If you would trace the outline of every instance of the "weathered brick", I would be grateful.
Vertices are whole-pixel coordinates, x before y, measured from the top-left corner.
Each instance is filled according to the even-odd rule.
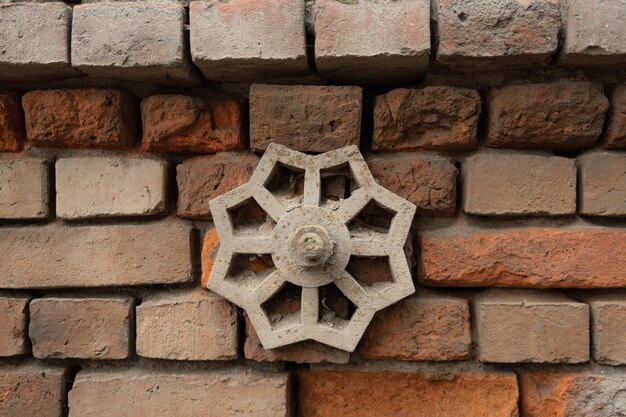
[[[232,0],[226,1],[208,0],[206,1],[194,1],[189,5],[191,54],[193,61],[208,79],[224,81],[247,81],[274,78],[281,76],[305,74],[308,70],[305,41],[304,16],[304,2],[297,0],[264,0],[252,2],[245,0]]]
[[[237,358],[238,339],[237,310],[225,300],[205,290],[191,290],[193,291],[174,292],[148,296],[136,310],[137,354],[144,357],[179,360],[225,360]]]
[[[0,253],[4,254],[0,259],[0,288],[44,288],[67,287],[90,287],[184,283],[192,281],[191,245],[190,241],[191,227],[183,223],[168,220],[159,222],[139,225],[130,224],[83,226],[71,227],[58,223],[34,227],[5,227],[0,235]]]
[[[626,249],[626,229],[576,226],[565,228],[536,227],[487,230],[461,225],[446,228],[422,231],[419,238],[421,269],[419,279],[423,284],[438,286],[554,288],[606,288],[626,286],[626,270],[624,264]]]
[[[584,300],[589,304],[591,312],[592,348],[592,355],[595,361],[607,365],[626,365],[626,333],[624,330],[624,323],[626,319],[626,296],[623,294],[607,294],[588,297]]]
[[[128,357],[130,352],[130,331],[133,303],[133,299],[128,297],[88,298],[45,297],[33,300],[30,305],[30,316],[29,335],[32,343],[33,355],[37,358],[59,358],[108,359],[124,359]]]
[[[0,310],[2,313],[0,316],[0,357],[4,357],[15,356],[25,354],[30,352],[30,346],[28,342],[27,328],[28,318],[28,308],[30,297],[25,295],[21,295],[7,294],[0,292]],[[0,405],[0,416],[2,413],[2,408]]]
[[[351,372],[318,371],[298,373],[298,416],[332,417],[336,416],[351,417],[408,416],[415,417],[437,416],[492,417],[510,417],[518,415],[518,396],[516,375],[511,373],[431,373],[367,372]]]
[[[27,79],[42,80],[71,76],[79,73],[70,67],[70,35],[72,15],[72,8],[61,2],[51,2],[42,4],[25,3],[5,4],[0,5],[0,66],[0,79],[12,81],[22,81]]]
[[[437,0],[436,8],[437,12],[438,34],[437,62],[455,69],[488,71],[548,65],[558,46],[558,35],[561,25],[558,0],[509,0],[499,1],[483,0],[473,1],[451,0]]]
[[[72,35],[71,45],[72,65],[90,76],[156,82],[183,82],[192,80],[191,64],[188,55],[183,27],[186,17],[185,9],[183,3],[151,2],[132,2],[116,3],[104,2],[74,6],[73,12]]]
[[[604,132],[602,144],[605,149],[621,149],[626,150],[626,84],[620,84],[614,88],[610,97],[610,101],[611,105],[609,110],[608,119]]]
[[[201,257],[201,267],[202,271],[201,282],[201,287],[206,289],[213,267],[215,258],[219,249],[220,243],[216,228],[211,228],[205,232],[204,236]]]
[[[417,206],[419,215],[453,215],[456,207],[456,187],[458,171],[451,159],[434,156],[425,156],[414,153],[377,155],[368,158],[368,164],[373,175],[381,185],[413,203]]]
[[[597,66],[622,65],[626,63],[626,28],[623,23],[626,19],[626,8],[622,0],[608,0],[591,2],[584,0],[567,0],[566,22],[562,52],[558,64],[576,66]]]
[[[513,216],[526,215],[537,215],[550,216],[574,214],[576,210],[576,168],[574,160],[561,157],[508,153],[498,153],[477,154],[463,161],[461,172],[463,187],[463,208],[466,213],[487,216],[509,215]]]
[[[626,411],[626,376],[623,371],[617,370],[613,373],[602,370],[592,371],[574,372],[522,371],[519,376],[521,405],[524,417],[617,417],[623,415]]]
[[[580,182],[579,189],[580,214],[594,216],[626,216],[626,153],[594,152],[580,157],[576,160],[580,172],[579,177]]]
[[[513,85],[490,90],[488,100],[488,119],[485,143],[491,147],[526,148],[540,148],[562,150],[575,150],[593,146],[602,132],[606,112],[608,108],[608,100],[603,94],[602,85],[584,81],[567,81],[557,83],[543,84]]]
[[[0,159],[0,218],[7,219],[45,218],[49,216],[49,207],[50,191],[48,162],[43,159],[33,158],[21,159]]]
[[[61,158],[56,163],[56,209],[58,217],[66,219],[81,219],[97,217],[136,216],[163,214],[166,210],[167,162],[144,158],[112,157],[77,157],[73,158]]]
[[[245,417],[286,417],[288,413],[288,375],[284,373],[271,373],[239,368],[232,368],[224,370],[202,371],[190,371],[180,370],[173,372],[144,369],[130,369],[119,371],[105,370],[85,371],[79,372],[69,396],[69,417],[76,417],[88,415],[94,417],[117,416],[138,417],[163,415],[168,416],[189,417],[206,415],[223,416],[235,415]]]
[[[386,94],[376,97],[374,108],[374,129],[372,151],[400,151],[421,150],[458,151],[474,149],[477,145],[477,133],[479,116],[481,109],[481,100],[477,90],[448,87],[428,87],[421,89],[396,89]]]
[[[430,43],[430,6],[427,0],[373,1],[352,1],[318,0],[315,5],[315,53],[316,69],[321,76],[329,80],[354,83],[389,82],[389,75],[393,74],[394,81],[417,81],[425,71],[429,63]]]
[[[54,417],[64,417],[64,406],[67,389],[66,372],[62,367],[41,365],[35,362],[18,365],[0,365],[0,416],[5,417],[21,416]]]
[[[197,219],[211,219],[209,201],[216,197],[229,191],[247,182],[250,178],[259,160],[257,156],[251,153],[233,153],[228,152],[204,157],[191,158],[176,166],[178,190],[178,207],[177,212],[179,217]]]
[[[25,138],[25,134],[24,119],[20,99],[15,96],[7,94],[0,94],[0,152],[11,152],[19,150]]]
[[[535,363],[581,363],[589,360],[589,305],[576,302],[563,295],[520,290],[490,290],[480,296],[473,304],[479,360],[485,362],[508,363],[530,362]]]
[[[323,152],[353,144],[358,144],[360,139],[362,96],[362,88],[353,86],[285,86],[253,84],[250,90],[250,145],[255,150],[265,150],[270,143],[278,143],[303,152]]]
[[[43,147],[99,148],[108,149],[126,149],[136,141],[138,117],[135,100],[131,95],[118,90],[102,89],[81,89],[77,90],[43,90],[31,91],[23,96],[22,101],[25,114],[27,137],[29,145]]]
[[[246,358],[251,360],[267,362],[275,362],[284,361],[300,363],[337,363],[341,364],[349,362],[350,357],[350,353],[313,341],[305,341],[272,349],[265,349],[262,344],[248,317],[246,316],[245,328],[246,338],[244,348],[244,353]]]
[[[389,359],[415,361],[446,361],[466,359],[471,355],[470,313],[467,300],[436,294],[422,293],[416,296],[406,299],[391,307],[377,313],[364,335],[358,348],[360,355],[367,359]]]
[[[143,131],[142,150],[146,152],[173,153],[212,153],[244,149],[244,143],[243,110],[240,101],[233,99],[206,99],[180,95],[158,95],[145,98],[141,104]]]

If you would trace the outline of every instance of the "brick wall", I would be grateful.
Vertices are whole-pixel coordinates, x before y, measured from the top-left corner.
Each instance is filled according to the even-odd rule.
[[[208,416],[303,417],[355,416],[617,417],[626,415],[626,27],[624,0],[474,0],[375,0],[79,1],[3,0],[0,7],[0,417]],[[207,201],[247,182],[268,144],[280,143],[302,152],[316,153],[358,144],[378,182],[418,206],[406,247],[417,293],[376,314],[354,354],[309,341],[266,351],[245,312],[205,289],[219,243]],[[365,284],[390,280],[388,267],[366,259],[349,267]],[[253,256],[241,260],[260,277],[267,275],[272,259]],[[324,196],[341,200],[349,187],[340,176]],[[293,299],[272,306],[281,314],[292,313]],[[240,215],[251,219],[257,214],[251,208]]]

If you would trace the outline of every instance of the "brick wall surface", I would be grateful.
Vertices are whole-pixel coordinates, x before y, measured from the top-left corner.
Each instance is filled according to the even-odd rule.
[[[0,417],[119,417],[123,416],[378,417],[618,417],[626,415],[626,31],[625,0],[152,0],[0,0]],[[227,279],[268,296],[261,309],[273,327],[283,320],[296,320],[314,305],[293,286],[271,287],[275,265],[266,241],[243,238],[245,253],[229,255],[229,240],[218,236],[210,201],[249,181],[270,144],[281,144],[312,155],[351,145],[359,148],[376,182],[418,207],[403,248],[417,292],[375,314],[353,353],[307,339],[271,350],[263,345],[265,334],[251,314],[211,291],[211,271],[230,261]],[[343,164],[322,170],[320,204],[337,211],[348,200],[363,198],[362,180],[352,165]],[[360,256],[351,256],[346,268],[357,280],[359,294],[370,294],[402,278],[390,265],[404,257]],[[288,212],[310,196],[303,168],[285,161],[262,184]],[[265,211],[279,206],[246,198],[227,214],[238,238],[248,233],[265,233],[272,224]],[[338,326],[363,312],[330,285],[320,290],[319,319]],[[381,236],[393,217],[383,201],[360,211],[350,221]]]

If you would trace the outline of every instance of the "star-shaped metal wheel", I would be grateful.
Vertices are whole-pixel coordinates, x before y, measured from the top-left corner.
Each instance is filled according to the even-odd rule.
[[[307,155],[276,144],[270,144],[249,182],[210,201],[210,207],[221,244],[208,282],[208,288],[245,309],[264,347],[270,349],[306,340],[313,340],[347,351],[354,350],[375,312],[393,304],[415,291],[404,247],[415,211],[414,205],[384,188],[375,181],[357,146],[351,146],[318,155]],[[345,269],[353,257],[370,259],[385,258],[388,262],[391,280],[365,285]],[[289,314],[273,314],[265,307],[287,286],[298,289],[299,303]],[[351,303],[353,310],[347,318],[328,312],[323,292],[328,286],[335,286]],[[359,220],[375,207],[390,219],[386,225],[380,226]],[[350,180],[344,183],[327,185],[328,179],[337,180],[338,172]],[[262,269],[240,259],[264,259]],[[286,172],[281,182],[275,178]],[[332,185],[338,191],[333,194],[329,189]]]

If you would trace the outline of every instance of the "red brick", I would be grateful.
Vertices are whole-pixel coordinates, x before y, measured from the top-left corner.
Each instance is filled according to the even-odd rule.
[[[201,258],[201,267],[202,271],[201,284],[202,288],[207,288],[207,286],[214,263],[215,258],[217,255],[220,243],[216,228],[212,228],[206,231],[203,242]]]
[[[73,226],[56,223],[43,226],[17,227],[5,227],[0,235],[0,253],[4,254],[0,259],[0,288],[35,288],[92,287],[187,283],[193,279],[191,256],[191,227],[185,223],[167,220],[145,224],[132,224]]]
[[[264,372],[250,369],[231,368],[222,370],[187,370],[181,369],[173,371],[138,368],[132,368],[124,370],[100,370],[79,372],[69,396],[69,417],[80,417],[84,416],[97,417],[120,416],[131,417],[164,416],[190,417],[205,416],[227,416],[286,417],[288,413],[288,374]]]
[[[245,357],[250,360],[268,362],[275,362],[284,361],[300,363],[337,363],[341,364],[349,362],[350,357],[350,353],[313,341],[305,341],[273,349],[264,349],[258,336],[247,316],[246,317],[246,338],[244,348]]]
[[[376,98],[374,109],[374,133],[372,147],[372,151],[398,151],[421,150],[458,151],[474,149],[477,145],[477,132],[479,116],[481,109],[481,100],[477,90],[447,87],[428,87],[421,89],[397,89]]]
[[[24,117],[22,111],[20,99],[16,96],[4,94],[0,94],[0,151],[5,152],[18,151],[24,141],[25,137]]]
[[[0,310],[2,313],[0,316],[0,357],[7,357],[25,354],[30,352],[30,346],[28,340],[27,328],[28,318],[28,305],[31,297],[23,295],[13,295],[0,292]]]
[[[225,300],[205,290],[170,292],[147,296],[136,310],[137,354],[144,357],[179,360],[228,360],[237,358],[238,338],[237,310]]]
[[[579,211],[581,215],[598,216],[626,216],[626,153],[593,152],[576,159],[579,170]]]
[[[592,345],[592,354],[595,361],[607,365],[626,365],[626,332],[624,326],[626,319],[626,295],[622,294],[609,294],[593,296],[586,299],[590,307],[591,313]]]
[[[209,204],[210,200],[235,188],[247,182],[250,178],[259,160],[257,156],[251,153],[236,153],[227,152],[209,156],[193,158],[185,161],[177,166],[177,180],[179,196],[177,213],[179,217],[194,219],[211,219]]]
[[[138,131],[138,113],[134,97],[127,93],[118,90],[104,89],[79,89],[77,90],[45,90],[31,91],[23,96],[22,103],[25,113],[27,138],[29,146],[46,147],[93,148],[110,149],[127,149],[134,144]]]
[[[103,359],[125,359],[130,355],[131,319],[133,304],[132,298],[124,297],[96,298],[67,298],[47,297],[33,300],[30,305],[30,320],[29,333],[33,346],[33,355],[38,358],[64,358]]]
[[[34,158],[20,158],[0,159],[0,219],[34,219],[47,218],[50,214],[49,204],[50,196],[50,188],[49,163],[46,159]]]
[[[358,144],[360,139],[362,96],[362,88],[353,86],[287,86],[254,84],[250,90],[250,145],[253,150],[265,150],[270,143],[275,142],[303,152],[323,152],[353,144]]]
[[[146,152],[169,153],[212,153],[244,149],[243,115],[242,104],[238,99],[201,98],[179,95],[160,95],[148,97],[142,101],[141,108],[143,127],[143,135],[142,150]]]
[[[488,101],[488,119],[485,143],[491,147],[526,148],[537,148],[563,150],[575,150],[591,147],[595,144],[602,131],[605,115],[608,108],[608,100],[603,93],[602,85],[584,81],[565,81],[560,83],[544,84],[513,85],[490,90]]]
[[[335,82],[349,82],[354,84],[389,82],[391,73],[394,82],[416,81],[426,71],[429,62],[430,44],[430,10],[428,1],[405,0],[364,2],[352,1],[316,0],[314,13],[315,53],[316,69],[321,76]]]
[[[626,150],[626,84],[621,84],[614,88],[610,97],[611,106],[608,115],[608,121],[604,132],[602,146],[607,149],[619,149]]]
[[[624,254],[626,250],[626,230],[618,228],[585,227],[551,228],[540,227],[485,230],[460,225],[454,227],[423,231],[420,235],[421,271],[418,279],[425,285],[442,286],[556,288],[609,288],[626,286],[626,270],[624,266]]]
[[[487,0],[461,1],[452,0],[436,0],[438,34],[437,62],[457,70],[469,70],[490,71],[507,69],[546,66],[557,49],[559,31],[561,27],[559,8],[559,0],[533,0],[529,1],[513,0],[495,2]]]
[[[360,355],[367,359],[391,359],[413,361],[448,361],[466,359],[471,353],[470,315],[467,300],[437,294],[421,293],[377,313],[365,333],[358,348]]]
[[[609,373],[603,370],[591,371],[574,372],[522,371],[519,376],[522,417],[617,417],[626,413],[626,399],[624,382],[626,377],[623,371],[617,370],[613,373]]]
[[[589,307],[585,304],[576,302],[561,294],[536,292],[520,290],[490,290],[480,296],[473,304],[479,360],[485,362],[508,363],[581,363],[589,360]]]
[[[576,168],[573,160],[561,157],[505,153],[498,152],[486,154],[476,154],[463,161],[461,172],[463,184],[463,208],[465,213],[486,216],[510,215],[508,216],[535,215],[551,216],[575,214],[576,210]]]
[[[394,154],[376,155],[368,158],[368,164],[373,175],[381,185],[413,203],[417,206],[419,215],[440,215],[449,216],[454,214],[456,208],[457,192],[457,180],[458,170],[451,159],[433,156],[425,156],[415,153]]]
[[[19,365],[0,365],[0,416],[5,417],[35,417],[64,417],[64,407],[67,388],[65,369],[54,366],[47,366],[32,362]]]
[[[317,371],[319,372],[299,372],[298,377],[298,417],[369,417],[394,416],[429,417],[433,416],[494,417],[513,417],[518,415],[518,397],[516,374],[491,372],[479,373],[462,373],[450,372],[440,373],[352,372]]]

